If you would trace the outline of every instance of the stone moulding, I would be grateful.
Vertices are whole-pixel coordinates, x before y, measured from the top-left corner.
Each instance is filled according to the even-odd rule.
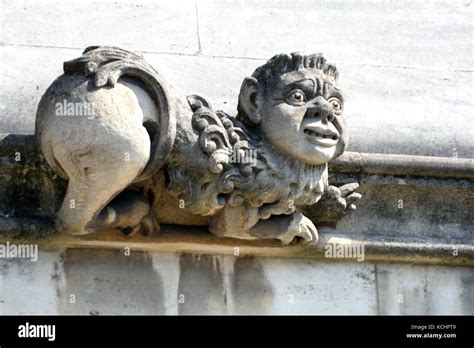
[[[177,230],[166,227],[159,237],[151,239],[147,237],[139,236],[132,239],[126,236],[107,233],[101,233],[96,236],[78,236],[55,235],[38,238],[16,238],[12,240],[12,236],[0,234],[0,243],[37,244],[41,250],[88,249],[123,250],[127,247],[134,251],[157,252],[186,253],[217,255],[233,255],[246,256],[292,258],[306,258],[328,260],[326,253],[327,247],[332,245],[359,248],[363,247],[364,262],[387,263],[432,264],[456,266],[474,266],[474,248],[472,244],[420,242],[405,240],[392,240],[384,236],[374,236],[370,237],[338,232],[325,232],[321,234],[319,243],[312,248],[308,248],[300,244],[295,244],[282,248],[279,243],[269,240],[252,241],[225,239],[219,239],[201,231]],[[331,258],[330,261],[351,262],[360,262],[354,257]],[[456,249],[456,255],[452,254]]]
[[[46,91],[38,106],[35,135],[41,154],[54,174],[67,181],[66,191],[58,210],[51,209],[57,231],[71,235],[81,235],[112,228],[129,235],[157,233],[162,223],[207,225],[210,232],[218,236],[242,239],[277,239],[286,245],[298,239],[312,246],[318,241],[318,234],[315,224],[300,212],[299,207],[315,205],[327,191],[331,210],[337,210],[341,216],[355,209],[355,202],[362,196],[355,192],[358,183],[350,183],[339,188],[329,185],[327,163],[341,155],[347,146],[348,132],[344,115],[344,98],[338,84],[338,70],[320,54],[306,55],[297,53],[276,55],[243,81],[239,96],[238,111],[235,117],[213,109],[208,101],[197,95],[186,96],[171,85],[139,55],[119,48],[93,46],[86,49],[81,57],[64,63],[64,74],[56,79]]]
[[[331,165],[332,170],[342,173],[364,173],[374,175],[392,175],[431,178],[443,178],[474,179],[474,159],[462,158],[433,157],[427,156],[417,156],[388,154],[363,153],[347,152]]]

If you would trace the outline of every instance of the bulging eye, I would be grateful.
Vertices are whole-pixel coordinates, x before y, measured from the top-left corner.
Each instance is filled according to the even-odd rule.
[[[306,97],[304,93],[301,90],[297,89],[295,90],[293,90],[287,94],[286,98],[286,102],[289,104],[294,105],[303,105],[306,101]]]
[[[328,101],[332,108],[337,112],[342,110],[342,103],[338,98],[334,97],[330,98],[329,97]]]

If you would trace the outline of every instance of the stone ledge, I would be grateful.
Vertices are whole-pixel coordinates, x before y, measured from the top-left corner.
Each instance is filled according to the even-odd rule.
[[[106,231],[85,236],[77,237],[61,235],[53,235],[42,238],[9,238],[5,235],[0,235],[0,243],[33,244],[38,244],[40,249],[47,250],[81,249],[118,249],[122,250],[127,247],[132,251],[187,253],[217,255],[235,255],[237,249],[240,256],[276,257],[281,258],[305,258],[325,260],[333,262],[361,262],[354,258],[330,258],[325,256],[326,244],[332,244],[350,246],[364,245],[364,262],[384,263],[432,264],[458,266],[474,266],[474,245],[436,241],[423,242],[412,240],[391,239],[384,236],[358,236],[341,232],[321,232],[317,246],[313,248],[297,243],[284,247],[277,241],[270,240],[247,241],[228,238],[218,238],[209,233],[205,227],[169,226],[165,225],[157,235],[152,237],[135,236],[131,238],[114,231]]]
[[[444,187],[474,188],[474,159],[466,158],[456,158],[406,155],[394,154],[364,153],[356,152],[346,152],[329,164],[329,170],[331,181],[338,183],[357,181],[361,184],[376,185],[398,185]]]
[[[474,159],[466,158],[456,158],[406,155],[351,152],[346,152],[337,159],[329,164],[330,170],[337,173],[342,173],[401,176],[408,176],[430,178],[445,178],[468,179],[474,179]]]

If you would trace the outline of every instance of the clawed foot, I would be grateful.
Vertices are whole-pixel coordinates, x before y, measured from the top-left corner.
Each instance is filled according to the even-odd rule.
[[[102,229],[117,229],[127,236],[143,235],[148,237],[159,230],[159,225],[152,211],[148,199],[142,193],[135,191],[125,191],[120,194],[105,207],[99,214],[96,219],[87,226],[90,231],[96,231]]]
[[[138,235],[147,236],[151,236],[159,232],[160,228],[159,224],[156,220],[153,215],[149,214],[144,217],[141,223],[132,228],[128,227],[129,228],[121,228],[120,231],[128,236],[134,236]]]
[[[340,220],[353,211],[356,210],[356,204],[362,196],[361,194],[355,191],[360,185],[356,182],[337,187],[335,186],[329,186],[319,202],[309,208],[306,212],[313,220],[321,224],[334,223]]]
[[[278,237],[282,244],[287,245],[293,241],[297,237],[302,239],[303,243],[314,245],[318,242],[318,232],[315,226],[311,220],[302,214],[298,212],[293,214],[293,219],[288,229],[288,232]]]
[[[359,193],[354,191],[359,187],[359,183],[350,183],[342,186],[341,187],[329,186],[327,190],[327,198],[333,202],[333,209],[338,213],[344,216],[350,212],[356,209],[355,203],[363,196]]]

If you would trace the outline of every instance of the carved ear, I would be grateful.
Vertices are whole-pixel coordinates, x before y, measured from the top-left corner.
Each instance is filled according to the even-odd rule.
[[[259,113],[259,104],[257,80],[253,77],[245,78],[242,84],[239,96],[239,106],[245,113],[251,122],[255,124],[259,124],[261,120],[261,117]]]

